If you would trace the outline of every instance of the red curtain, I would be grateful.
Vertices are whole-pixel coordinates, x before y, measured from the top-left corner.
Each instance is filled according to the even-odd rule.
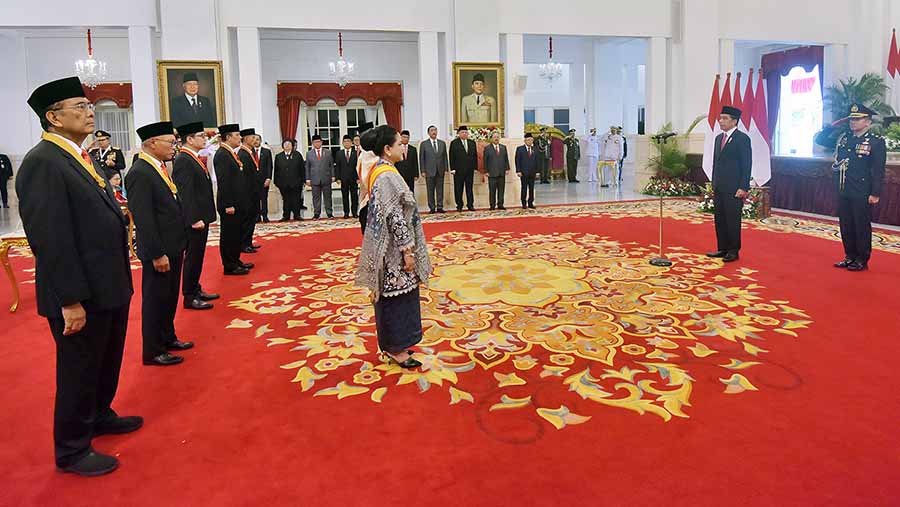
[[[277,105],[279,109],[280,125],[283,139],[293,139],[296,134],[297,123],[299,118],[300,102],[313,106],[321,100],[326,98],[334,100],[339,106],[344,106],[352,99],[356,98],[364,100],[368,105],[373,106],[381,101],[385,112],[386,122],[400,131],[402,118],[401,114],[403,101],[402,86],[398,83],[351,83],[342,88],[337,83],[277,83]]]
[[[125,109],[131,107],[133,101],[132,92],[132,86],[130,82],[122,82],[120,83],[103,83],[98,85],[93,89],[83,86],[86,98],[95,104],[100,101],[105,100],[111,100],[120,108]]]
[[[761,64],[763,75],[766,80],[768,97],[767,98],[769,131],[770,135],[769,142],[774,135],[777,123],[780,104],[781,78],[788,75],[792,68],[800,66],[810,73],[818,64],[820,87],[823,87],[824,46],[808,46],[780,52],[767,54],[762,56]]]

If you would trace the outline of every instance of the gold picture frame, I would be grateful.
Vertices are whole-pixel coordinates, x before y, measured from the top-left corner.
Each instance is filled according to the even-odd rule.
[[[505,126],[505,97],[504,64],[496,62],[453,62],[453,109],[454,127],[457,128],[462,125],[478,128],[499,128],[503,130]],[[476,77],[482,77],[481,88],[481,97],[478,97]]]
[[[171,121],[175,127],[196,121],[203,121],[205,129],[213,129],[225,123],[224,81],[221,61],[181,60],[158,60],[157,67],[159,88],[160,116],[163,121]],[[184,82],[184,76],[190,72],[197,76],[194,106],[189,101],[190,82]]]

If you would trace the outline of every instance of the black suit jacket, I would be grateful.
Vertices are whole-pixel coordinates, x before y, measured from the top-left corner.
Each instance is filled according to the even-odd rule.
[[[36,299],[39,314],[49,318],[62,318],[61,307],[80,302],[88,313],[118,308],[129,303],[133,291],[127,239],[127,223],[108,183],[103,190],[76,159],[51,142],[41,140],[23,159],[16,181],[16,190],[19,200],[19,211],[28,241],[35,258]],[[102,170],[94,163],[95,169],[102,175]]]
[[[716,137],[715,144],[712,181],[714,190],[723,192],[733,197],[739,188],[749,192],[752,163],[752,151],[750,137],[739,130],[735,130],[723,149],[720,149],[724,133]]]
[[[476,170],[478,162],[477,149],[476,143],[470,139],[466,139],[467,147],[467,151],[463,149],[463,142],[459,137],[450,142],[449,153],[449,159],[450,169],[459,173],[467,174]]]
[[[237,152],[242,163],[242,167],[244,178],[244,184],[251,200],[258,200],[261,193],[261,188],[260,171],[257,167],[252,155],[246,149],[239,148]]]
[[[252,208],[253,200],[246,187],[245,178],[241,168],[230,151],[229,147],[221,146],[216,151],[214,157],[214,166],[217,183],[217,208],[220,215],[224,215],[226,208],[232,207],[236,209],[236,214],[249,212]]]
[[[302,156],[298,151],[293,150],[289,159],[284,151],[276,155],[274,162],[274,176],[273,181],[276,186],[280,188],[289,188],[293,189],[302,187],[306,179],[305,170],[305,162]]]
[[[184,94],[181,94],[172,101],[170,115],[173,125],[179,126],[194,122],[203,122],[204,128],[215,128],[217,124],[216,119],[216,112],[212,106],[211,101],[206,97],[198,95],[198,112],[195,114]]]
[[[490,178],[503,177],[510,168],[508,154],[506,146],[499,144],[500,154],[492,144],[488,144],[483,151],[483,159],[485,170]]]
[[[174,159],[172,177],[178,189],[178,193],[186,223],[188,227],[201,220],[208,225],[216,221],[217,217],[211,179],[207,171],[188,153],[181,152]]]
[[[9,158],[6,154],[0,154],[0,181],[5,182],[5,180],[12,178],[13,173],[12,166],[11,162]]]
[[[407,144],[408,153],[407,154],[407,158],[396,163],[395,166],[405,180],[412,181],[419,176],[419,161],[417,148],[411,144]]]
[[[183,253],[187,245],[187,222],[182,210],[181,199],[177,194],[173,195],[169,187],[153,166],[141,158],[128,171],[125,182],[128,199],[128,206],[134,220],[137,238],[137,257],[147,263],[164,255],[175,256]]]
[[[534,175],[539,172],[538,164],[540,157],[536,149],[532,146],[532,152],[530,157],[528,154],[526,145],[522,145],[517,148],[515,157],[516,163],[516,172],[520,173],[524,176]]]
[[[258,151],[259,161],[259,170],[258,177],[260,186],[262,186],[267,179],[271,180],[273,176],[273,158],[271,150],[265,147],[260,147]]]
[[[335,162],[335,177],[343,182],[348,183],[358,181],[358,176],[356,169],[358,158],[357,151],[351,147],[349,162],[346,156],[346,150],[342,148],[333,155]]]

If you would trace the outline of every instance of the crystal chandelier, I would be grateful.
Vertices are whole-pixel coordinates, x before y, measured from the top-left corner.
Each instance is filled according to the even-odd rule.
[[[562,65],[553,61],[553,40],[551,35],[549,38],[549,60],[547,63],[539,65],[539,73],[540,77],[547,80],[552,87],[553,82],[562,76]]]
[[[75,63],[75,71],[77,76],[85,86],[93,89],[99,84],[107,78],[107,62],[95,60],[93,56],[91,33],[89,28],[87,32],[88,50],[88,57],[84,60],[79,59]]]
[[[340,86],[342,88],[346,86],[355,71],[355,63],[347,61],[343,58],[342,33],[339,31],[339,59],[335,62],[329,62],[330,72],[331,76]]]

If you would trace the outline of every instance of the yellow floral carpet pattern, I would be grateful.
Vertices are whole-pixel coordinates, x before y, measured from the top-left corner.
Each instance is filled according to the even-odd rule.
[[[782,340],[792,340],[812,323],[809,315],[786,300],[766,300],[752,270],[744,267],[725,276],[722,261],[676,247],[668,252],[675,265],[667,269],[648,265],[652,247],[585,233],[532,234],[486,230],[479,232],[447,232],[428,239],[435,270],[429,288],[422,291],[423,340],[415,356],[424,363],[420,370],[407,371],[378,359],[373,312],[367,292],[352,286],[359,249],[327,251],[302,268],[251,285],[252,293],[228,303],[241,314],[226,325],[230,332],[261,341],[282,354],[285,382],[296,383],[299,396],[367,399],[372,403],[389,403],[391,393],[401,390],[432,395],[440,389],[451,410],[478,402],[490,404],[490,411],[533,411],[556,429],[587,422],[596,412],[585,411],[583,402],[658,416],[664,421],[689,417],[694,383],[691,368],[700,365],[717,369],[722,393],[735,395],[760,389],[744,375]],[[551,389],[568,403],[542,404],[534,393]],[[577,401],[583,414],[569,408]],[[480,388],[490,381],[492,390]]]

